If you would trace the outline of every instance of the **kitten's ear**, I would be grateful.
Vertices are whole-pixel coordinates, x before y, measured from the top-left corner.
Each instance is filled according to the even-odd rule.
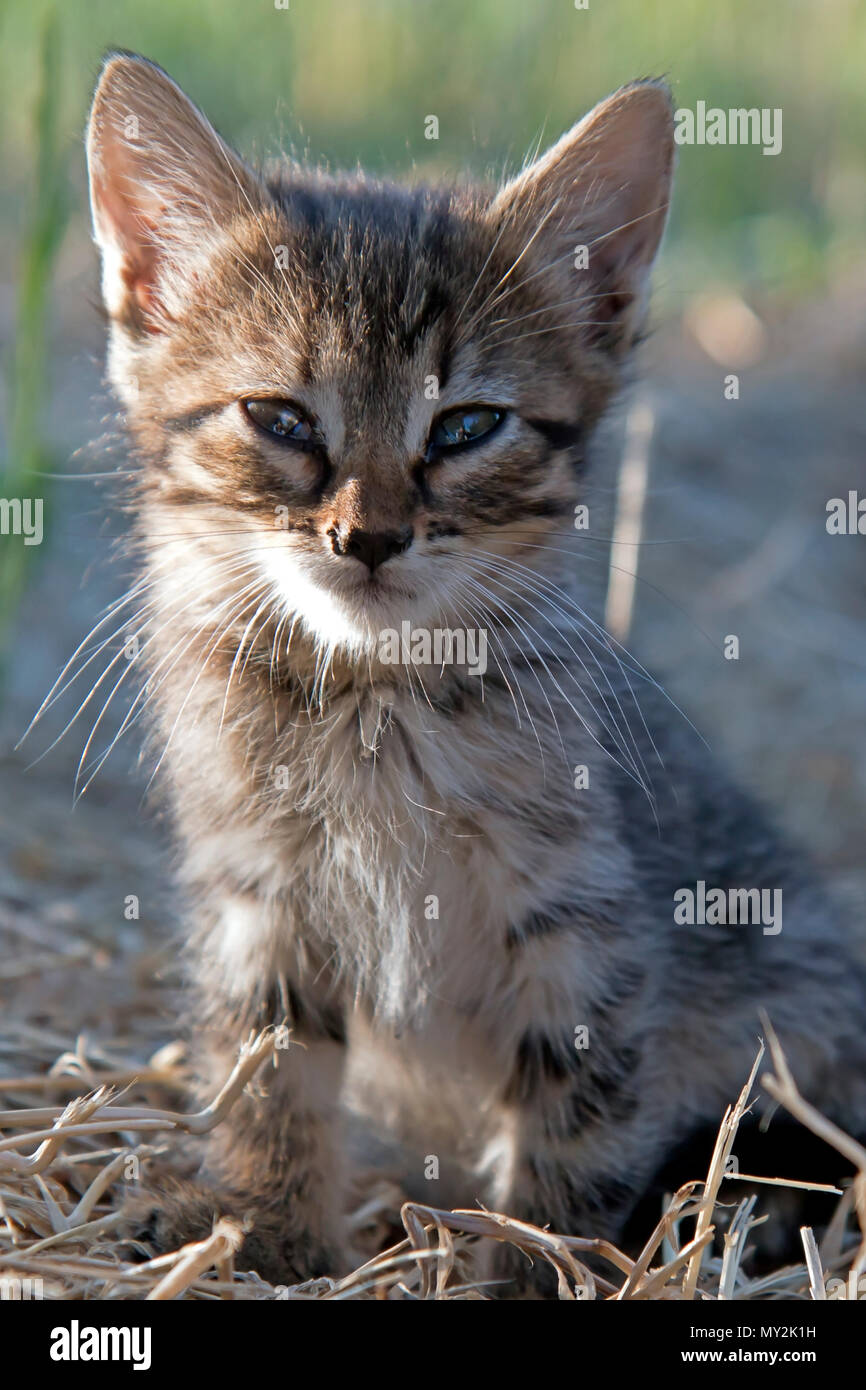
[[[165,327],[182,304],[185,274],[213,237],[235,214],[261,202],[261,189],[254,175],[220,138],[202,114],[160,67],[136,55],[115,53],[106,60],[92,103],[86,140],[94,237],[102,252],[104,301],[111,317],[153,332]]]
[[[495,220],[513,219],[529,249],[529,261],[547,266],[561,295],[565,281],[577,301],[585,295],[585,318],[595,326],[595,335],[624,347],[631,339],[637,325],[649,271],[661,239],[669,206],[674,157],[672,94],[663,83],[649,81],[626,86],[598,105],[544,154],[501,190],[490,209]]]

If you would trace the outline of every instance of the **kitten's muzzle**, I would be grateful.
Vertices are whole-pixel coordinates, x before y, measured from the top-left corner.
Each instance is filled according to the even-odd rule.
[[[342,534],[335,528],[329,532],[334,555],[349,557],[357,559],[367,566],[372,574],[377,567],[396,555],[404,552],[411,545],[414,535],[413,528],[408,525],[398,530],[383,532],[373,532],[354,528]]]

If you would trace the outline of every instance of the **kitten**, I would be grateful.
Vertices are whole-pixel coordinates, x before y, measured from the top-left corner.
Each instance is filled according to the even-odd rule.
[[[765,1008],[804,1091],[848,1125],[864,1118],[863,974],[821,889],[728,780],[651,678],[582,611],[574,519],[592,432],[621,384],[641,322],[648,274],[665,225],[673,166],[672,104],[663,84],[642,81],[618,91],[503,187],[399,187],[357,174],[332,176],[290,163],[261,175],[240,160],[163,71],[136,55],[108,57],[94,99],[87,140],[94,228],[110,325],[109,369],[139,466],[134,525],[144,572],[138,625],[157,763],[172,805],[188,908],[192,1031],[206,1092],[227,1074],[239,1038],[251,1028],[287,1020],[292,1037],[264,1091],[244,1098],[209,1139],[201,1184],[168,1183],[146,1202],[151,1234],[162,1246],[204,1235],[216,1209],[250,1215],[245,1261],[281,1284],[339,1270],[348,1254],[341,1210],[351,1105],[420,1153],[414,1176],[425,1197],[486,1204],[566,1233],[616,1238],[672,1152],[720,1116],[748,1074]],[[782,890],[784,925],[680,925],[674,894],[696,887]],[[499,1268],[522,1290],[543,1276],[503,1254]]]

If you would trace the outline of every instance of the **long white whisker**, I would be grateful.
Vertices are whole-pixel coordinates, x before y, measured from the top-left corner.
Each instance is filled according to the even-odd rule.
[[[203,628],[213,621],[214,615],[230,604],[235,605],[223,625],[218,627],[214,642],[216,644],[243,610],[246,604],[243,598],[238,605],[237,600],[251,589],[257,588],[262,581],[258,577],[238,593],[234,593],[213,611],[191,635],[185,634],[170,650],[160,663],[155,672],[150,675],[136,697],[111,743],[98,760],[79,793],[78,785],[88,751],[99,724],[118,687],[124,678],[126,673],[122,676],[112,691],[95,724],[81,757],[75,781],[75,802],[84,794],[121,736],[143,713],[144,705],[133,720],[134,710],[147,691],[146,705],[162,685]],[[182,646],[182,650],[154,690],[149,689],[152,678],[172,653],[178,646]],[[181,713],[197,681],[198,676],[181,707]],[[149,789],[157,769],[153,773],[147,784]],[[213,646],[207,657],[213,654]]]
[[[623,671],[627,671],[643,680],[654,688],[706,746],[706,741],[685,713],[661,684],[625,646],[578,604],[566,591],[535,569],[522,565],[509,558],[508,564],[514,566],[527,576],[543,581],[558,593],[562,601],[572,608],[588,626],[586,635],[592,637],[605,650],[615,658]],[[583,559],[593,563],[596,559],[562,547],[554,547],[522,542],[523,548],[547,551],[553,553],[566,555],[571,559]],[[497,552],[478,550],[476,554],[491,555],[500,560],[505,558]],[[666,594],[644,580],[653,591],[672,602]]]
[[[526,629],[513,608],[500,598],[486,590],[486,596],[508,615],[529,644],[557,691],[571,711],[579,721],[587,734],[600,750],[618,766],[624,775],[641,787],[652,803],[651,792],[642,778],[619,761],[609,749],[604,747],[585,717],[575,706],[561,686],[533,641],[526,635]],[[551,653],[552,657],[562,668],[586,699],[585,693],[574,674],[556,653]],[[539,680],[539,685],[542,690],[555,723],[561,747],[567,761],[567,756],[555,714],[547,696]],[[612,740],[623,753],[633,763],[630,753],[611,735]],[[541,635],[528,620],[525,625],[542,641]]]
[[[91,639],[127,604],[133,601],[147,585],[143,580],[119,599],[113,602],[100,620],[91,628],[67,661],[34,715],[16,747],[20,747],[44,712],[50,707],[58,687],[74,662]]]
[[[591,681],[609,716],[622,739],[628,736],[644,777],[650,783],[649,773],[621,702],[607,672],[589,645],[581,625],[567,615],[557,603],[528,580],[515,576],[509,567],[488,559],[486,566],[480,566],[482,573],[486,567],[500,575],[506,574],[520,582],[567,621],[581,642],[605,681],[618,710],[625,728],[625,733],[609,706],[606,697],[583,659],[564,635],[560,634],[568,649],[579,663]],[[509,588],[500,577],[498,582],[517,598],[521,591]],[[543,617],[545,613],[531,604],[533,610]],[[657,758],[661,760],[653,743]],[[627,751],[623,742],[623,753]],[[634,760],[627,754],[635,767]]]
[[[127,728],[137,721],[138,716],[133,718],[136,709],[155,676],[174,651],[186,640],[187,648],[210,619],[238,597],[234,593],[208,615],[191,635],[186,633],[173,645],[154,671],[150,673],[132,703],[105,754],[101,755],[98,767],[102,766],[105,759]],[[110,692],[92,728],[79,761],[75,782],[76,789],[92,741],[116,693],[134,667],[136,658],[132,658]],[[147,638],[138,655],[149,647],[159,634],[177,621],[182,614],[201,601],[202,594],[201,589],[179,610],[170,610],[163,621]],[[56,741],[62,738],[79,716],[116,663],[125,653],[121,649],[92,688],[87,697]],[[88,780],[87,785],[92,781],[92,775]]]

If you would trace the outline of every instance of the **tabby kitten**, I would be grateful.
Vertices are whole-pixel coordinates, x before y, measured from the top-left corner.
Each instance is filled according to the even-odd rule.
[[[820,889],[723,774],[647,673],[583,613],[575,527],[589,439],[623,378],[668,207],[673,162],[672,103],[664,85],[642,81],[618,91],[503,187],[407,187],[288,164],[260,175],[240,160],[163,71],[136,55],[109,57],[97,86],[87,140],[94,228],[110,325],[109,370],[139,467],[134,526],[143,566],[136,621],[158,765],[173,808],[188,909],[192,1031],[206,1092],[228,1073],[239,1038],[254,1026],[287,1021],[291,1040],[263,1089],[244,1098],[208,1142],[201,1183],[166,1182],[145,1203],[149,1234],[162,1246],[204,1235],[216,1210],[249,1216],[246,1263],[282,1284],[340,1270],[348,1255],[339,1197],[348,1153],[347,1113],[363,1114],[413,1155],[406,1180],[430,1200],[486,1204],[566,1233],[616,1237],[670,1153],[706,1124],[714,1126],[747,1075],[766,1008],[804,1090],[845,1122],[864,1115],[863,978]],[[783,931],[752,925],[679,925],[674,894],[701,881],[711,887],[783,890]],[[543,1276],[501,1257],[513,1293]]]

